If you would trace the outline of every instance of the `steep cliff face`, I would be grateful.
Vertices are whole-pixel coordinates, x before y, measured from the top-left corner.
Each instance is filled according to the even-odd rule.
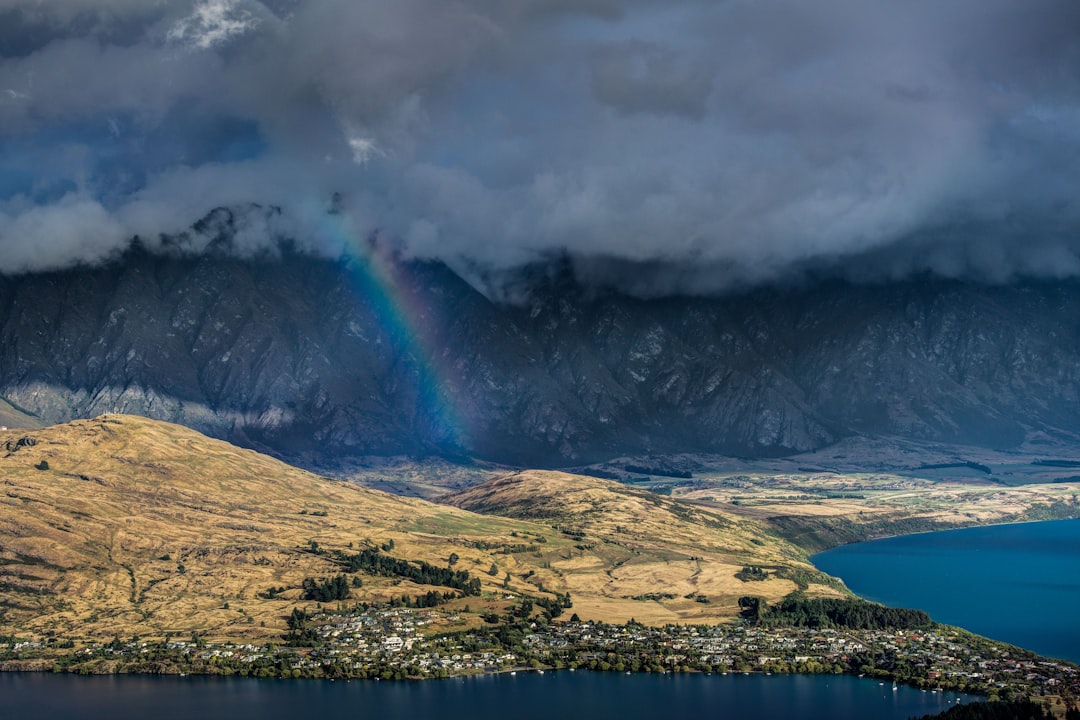
[[[368,454],[463,453],[506,462],[556,466],[629,453],[703,451],[764,455],[816,448],[853,433],[883,434],[1002,447],[1012,446],[1034,431],[1069,438],[1080,425],[1080,286],[1074,283],[989,287],[939,281],[872,286],[825,284],[796,291],[765,290],[725,298],[642,300],[615,294],[587,293],[565,278],[537,284],[525,305],[494,304],[441,265],[415,263],[397,267],[396,297],[389,299],[362,268],[299,256],[248,262],[223,256],[163,257],[135,251],[107,267],[0,279],[0,397],[49,423],[117,411],[167,420],[309,465],[329,466],[342,457]]]

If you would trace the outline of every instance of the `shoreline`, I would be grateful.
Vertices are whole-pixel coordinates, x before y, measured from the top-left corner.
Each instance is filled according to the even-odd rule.
[[[457,646],[438,652],[422,647],[410,655],[395,653],[367,656],[330,646],[314,649],[227,646],[210,644],[198,647],[129,643],[88,648],[69,653],[30,648],[0,661],[3,672],[93,675],[138,675],[162,677],[247,677],[284,680],[292,679],[410,681],[587,670],[608,674],[699,675],[838,675],[859,676],[928,691],[940,689],[1004,699],[1059,694],[1080,699],[1080,673],[1073,663],[1052,660],[1020,648],[982,637],[960,628],[931,623],[909,625],[903,616],[862,616],[855,625],[838,620],[825,628],[815,624],[645,627],[639,624],[620,626],[567,623],[537,629],[518,647],[483,646],[480,636],[466,635],[448,639],[455,645],[479,641],[482,646],[459,658]],[[891,617],[891,624],[863,624],[867,619],[879,623],[883,617]]]
[[[1001,522],[979,523],[968,524],[933,530],[921,530],[908,533],[900,533],[877,536],[861,540],[838,544],[812,554],[806,558],[813,563],[813,558],[840,548],[859,544],[904,537],[971,530],[980,528],[1003,527],[1020,525],[1076,521],[1080,520],[1080,514],[1074,517],[1020,520]]]
[[[519,675],[543,676],[551,674],[593,673],[610,677],[631,676],[674,677],[678,676],[717,677],[844,677],[869,683],[876,682],[880,685],[891,682],[894,686],[913,691],[960,695],[983,701],[987,700],[987,693],[976,690],[960,690],[952,687],[922,688],[888,674],[870,675],[850,671],[838,672],[780,672],[755,669],[731,671],[671,670],[656,672],[645,670],[630,671],[564,667],[558,668],[548,666],[543,668],[523,667],[509,668],[486,672],[464,673],[442,677],[408,677],[384,680],[378,677],[330,677],[320,676],[282,677],[264,677],[234,673],[208,672],[149,672],[138,670],[117,670],[105,673],[83,673],[73,670],[57,670],[38,668],[0,668],[0,675],[74,676],[84,678],[113,678],[128,677],[161,680],[165,679],[251,681],[334,683],[380,683],[384,682],[408,684],[472,680],[499,677],[515,677]]]

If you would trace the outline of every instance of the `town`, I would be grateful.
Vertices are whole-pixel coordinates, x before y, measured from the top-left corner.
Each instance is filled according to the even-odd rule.
[[[674,625],[651,627],[632,621],[622,625],[580,621],[556,622],[542,616],[513,620],[513,615],[466,630],[446,631],[464,620],[460,610],[356,605],[348,608],[322,609],[310,615],[298,609],[290,620],[290,645],[213,643],[200,638],[148,641],[135,638],[80,646],[56,637],[47,642],[0,638],[0,669],[90,673],[139,672],[182,674],[218,674],[265,677],[404,680],[488,673],[563,670],[672,673],[848,673],[921,688],[928,692],[951,690],[984,695],[991,699],[1037,698],[1072,704],[1080,697],[1080,668],[947,626],[935,625],[927,629],[865,629],[758,626],[744,621],[712,626]]]

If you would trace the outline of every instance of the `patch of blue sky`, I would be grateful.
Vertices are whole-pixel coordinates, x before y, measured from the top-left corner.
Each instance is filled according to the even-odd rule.
[[[22,195],[33,204],[48,204],[71,192],[82,191],[108,206],[119,204],[145,186],[153,175],[178,167],[238,163],[260,157],[268,148],[255,122],[239,118],[215,117],[188,109],[177,109],[148,129],[138,117],[118,116],[46,128],[29,137],[0,139],[0,155],[4,160],[0,173],[0,201]]]

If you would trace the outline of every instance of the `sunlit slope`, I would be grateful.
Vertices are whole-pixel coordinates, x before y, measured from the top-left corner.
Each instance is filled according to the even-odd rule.
[[[457,564],[494,586],[497,579],[486,574],[493,563],[504,564],[506,557],[495,552],[504,544],[550,529],[399,497],[323,478],[175,425],[128,416],[113,415],[39,430],[0,432],[0,630],[54,631],[80,637],[191,632],[254,637],[280,634],[284,615],[299,601],[304,577],[328,577],[341,570],[328,559],[309,552],[311,540],[323,548],[346,550],[394,541],[393,556],[446,567],[451,552],[461,557]],[[364,588],[352,591],[355,599],[380,599],[430,589],[407,581],[364,576]],[[268,588],[286,587],[279,598],[260,597]],[[510,587],[527,586],[515,577]],[[552,538],[553,547],[570,545]]]
[[[524,471],[496,478],[447,498],[447,502],[473,511],[545,523],[575,541],[571,552],[542,552],[548,575],[574,592],[575,606],[606,615],[657,622],[693,617],[703,619],[735,615],[739,596],[753,595],[775,600],[802,586],[821,596],[839,592],[805,560],[802,550],[774,536],[762,522],[712,509],[696,506],[599,478],[546,471]],[[761,566],[768,577],[764,580],[744,581],[735,577],[746,565]]]
[[[199,634],[210,637],[263,640],[279,638],[291,608],[306,604],[301,587],[305,577],[329,578],[343,570],[329,555],[312,553],[312,542],[321,550],[349,552],[392,544],[391,556],[447,568],[455,554],[454,567],[482,580],[482,596],[455,601],[454,608],[472,607],[464,622],[479,622],[479,611],[504,608],[518,596],[569,592],[580,617],[616,621],[632,618],[655,623],[726,619],[737,613],[737,597],[749,594],[775,599],[808,582],[811,592],[834,593],[802,558],[799,549],[770,535],[756,520],[731,516],[601,480],[548,472],[527,472],[497,479],[454,497],[460,508],[400,497],[324,478],[172,424],[123,415],[111,415],[43,429],[0,432],[0,634],[13,632],[89,638]],[[434,589],[402,578],[373,576],[359,572],[363,587],[350,589],[349,601],[383,601]],[[746,564],[764,565],[767,580],[741,581],[734,576]],[[269,588],[285,590],[268,598]]]

